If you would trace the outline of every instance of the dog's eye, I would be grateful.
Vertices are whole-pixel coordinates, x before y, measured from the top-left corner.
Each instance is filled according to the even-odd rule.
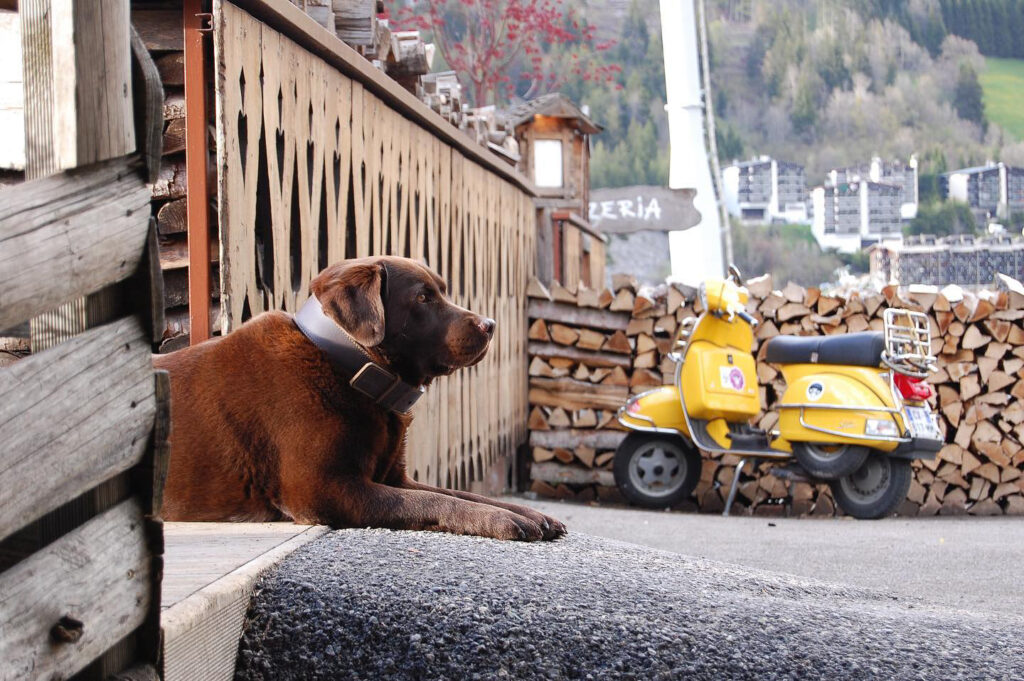
[[[422,293],[418,294],[416,299],[418,303],[425,303],[427,300],[427,296],[425,293]]]

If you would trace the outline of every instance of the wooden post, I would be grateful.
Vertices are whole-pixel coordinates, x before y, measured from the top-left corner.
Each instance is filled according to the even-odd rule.
[[[201,0],[184,0],[183,9],[184,43],[186,164],[187,188],[186,205],[189,264],[189,298],[190,346],[210,338],[210,261],[208,161],[205,72],[205,56],[204,33]]]
[[[56,172],[126,155],[135,150],[131,81],[129,0],[93,0],[89,3],[70,0],[21,0],[20,5],[26,99],[26,179],[32,179]]]
[[[23,47],[25,100],[25,171],[27,181],[135,152],[131,73],[130,17],[128,0],[96,0],[84,3],[73,0],[22,0],[19,5]],[[113,317],[113,300],[103,294],[94,294],[67,303],[30,321],[31,352],[39,352]]]

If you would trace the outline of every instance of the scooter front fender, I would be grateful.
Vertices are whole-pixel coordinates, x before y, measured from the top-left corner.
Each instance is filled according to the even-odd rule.
[[[689,432],[683,412],[678,390],[675,386],[666,385],[631,397],[618,412],[617,417],[620,424],[629,429],[644,432],[668,432],[689,437]]]

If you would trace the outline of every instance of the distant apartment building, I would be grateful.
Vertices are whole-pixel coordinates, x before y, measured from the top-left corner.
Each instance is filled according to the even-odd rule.
[[[885,161],[875,156],[870,162],[856,166],[833,169],[826,174],[825,184],[834,186],[846,182],[863,179],[878,183],[899,187],[900,216],[904,221],[916,217],[919,199],[918,166],[916,157],[912,156],[908,161],[897,160]]]
[[[811,193],[813,218],[812,233],[822,248],[833,248],[843,252],[855,252],[878,242],[902,239],[901,205],[904,190],[900,186],[859,179],[846,180],[842,175],[836,175],[838,182],[815,188]]]
[[[991,220],[1005,219],[1016,213],[1024,212],[1024,168],[1012,167],[1000,162],[974,167],[955,170],[945,174],[943,178],[947,198],[963,202],[969,206],[979,225],[983,225]]]
[[[723,170],[723,197],[729,214],[749,222],[808,222],[808,211],[806,179],[803,166],[763,156],[757,159],[733,164]]]
[[[1024,274],[1024,241],[1005,235],[984,238],[971,235],[957,235],[938,238],[932,235],[906,237],[902,244],[894,243],[879,244],[871,249],[870,271],[887,283],[905,285],[919,284],[941,286],[952,284],[974,288],[990,286],[998,272],[1020,279]]]

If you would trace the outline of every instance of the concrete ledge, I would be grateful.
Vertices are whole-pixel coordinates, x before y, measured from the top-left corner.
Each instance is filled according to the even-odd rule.
[[[333,532],[297,550],[259,580],[240,646],[236,679],[356,678],[361,679],[692,679],[1003,678],[1024,667],[1024,649],[1007,643],[1018,639],[1024,619],[1014,615],[980,614],[932,607],[880,591],[843,586],[707,561],[578,534],[550,543],[514,543],[433,533],[348,530]]]
[[[295,530],[281,536],[281,541],[268,550],[262,551],[232,571],[193,592],[162,612],[161,619],[163,638],[163,681],[228,680],[233,679],[240,634],[254,584],[261,573],[273,566],[298,548],[327,532],[328,528],[321,526],[307,527],[288,525]],[[238,543],[232,548],[230,539],[234,529],[236,539],[244,540],[253,526],[236,524],[203,524],[205,529],[225,528],[217,534],[221,560],[240,550]],[[188,556],[179,555],[168,549],[168,570],[186,570]],[[168,531],[173,536],[175,523]]]

